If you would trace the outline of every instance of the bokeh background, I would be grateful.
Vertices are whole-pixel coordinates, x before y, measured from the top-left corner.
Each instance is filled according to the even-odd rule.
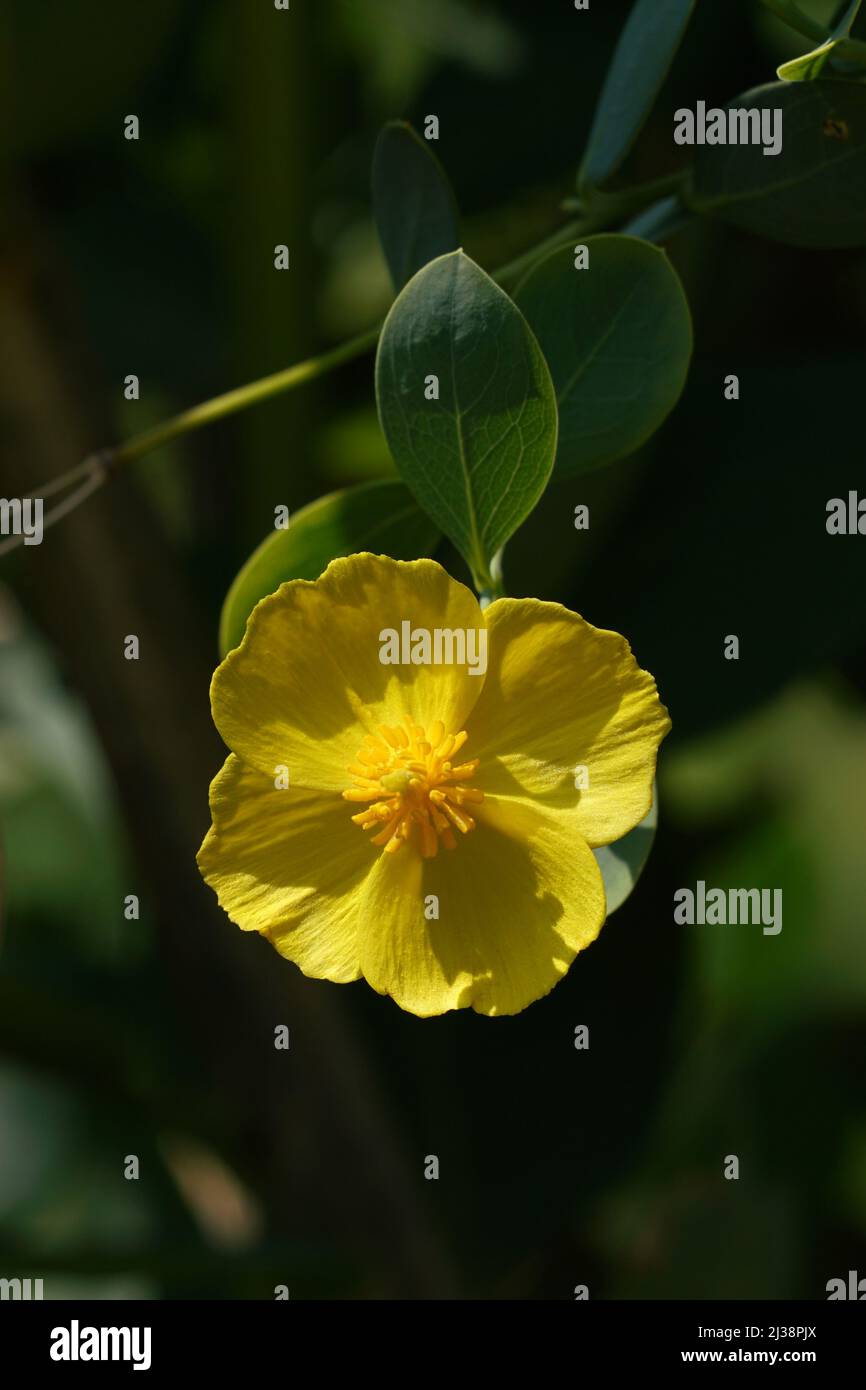
[[[637,456],[598,474],[553,487],[507,551],[509,592],[556,598],[628,636],[673,714],[660,772],[660,834],[641,885],[553,994],[514,1019],[486,1020],[469,1012],[421,1022],[367,988],[313,982],[223,917],[193,862],[208,821],[207,785],[224,757],[207,705],[221,600],[238,567],[271,527],[274,509],[392,470],[374,413],[370,356],[305,389],[203,431],[132,466],[34,547],[0,562],[0,789],[4,911],[0,949],[0,1276],[43,1276],[47,1297],[268,1298],[284,1283],[293,1297],[570,1298],[579,1282],[596,1298],[825,1297],[826,1280],[866,1266],[866,941],[866,630],[863,539],[826,536],[825,502],[862,484],[866,257],[860,252],[801,252],[708,224],[690,224],[668,244],[694,310],[697,352],[685,395],[666,425]],[[612,48],[630,6],[610,0],[578,15],[568,0],[293,0],[289,16],[262,0],[6,1],[0,21],[0,493],[13,497],[193,402],[309,355],[375,323],[390,295],[368,208],[369,159],[383,120],[440,115],[439,153],[463,206],[466,250],[492,268],[559,225]],[[700,9],[639,149],[641,176],[671,168],[673,108],[730,99],[805,47],[750,0],[725,0]],[[783,888],[784,928],[675,926],[672,893],[701,879],[718,886]],[[273,272],[275,243],[291,245],[292,271]],[[576,503],[591,506],[590,532],[573,531]],[[741,402],[722,399],[726,374],[740,375]],[[274,1024],[290,1026],[290,1052],[273,1050]],[[122,139],[125,114],[140,115],[141,140]],[[123,401],[126,374],[140,375],[141,401]],[[741,637],[740,662],[722,659],[725,635]],[[424,1181],[424,1155],[440,1156],[440,1181]],[[740,1156],[740,1181],[723,1180],[725,1155]],[[128,633],[140,636],[141,660],[122,659]],[[124,920],[124,896],[140,896],[140,921]],[[576,1025],[590,1025],[590,1051],[573,1049]],[[122,1176],[130,1154],[140,1157],[139,1181]]]

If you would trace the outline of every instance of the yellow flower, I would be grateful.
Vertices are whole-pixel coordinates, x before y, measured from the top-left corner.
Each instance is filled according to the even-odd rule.
[[[242,644],[217,668],[210,691],[215,722],[232,753],[211,786],[212,826],[197,856],[201,871],[231,919],[243,929],[259,932],[308,976],[343,983],[361,978],[411,1012],[424,1017],[470,1005],[484,1015],[515,1014],[551,990],[605,922],[605,889],[592,848],[612,843],[637,825],[650,809],[658,745],[670,726],[652,677],[638,668],[623,637],[593,627],[558,603],[500,598],[482,612],[474,595],[432,561],[401,562],[364,553],[334,561],[318,581],[290,581],[254,608]],[[467,633],[468,650],[486,650],[486,672],[465,664],[382,664],[382,634],[409,622],[413,632]],[[576,790],[575,766],[587,767],[589,786]]]

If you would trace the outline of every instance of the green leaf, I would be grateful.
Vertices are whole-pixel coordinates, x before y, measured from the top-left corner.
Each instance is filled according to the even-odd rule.
[[[584,190],[603,186],[619,169],[635,142],[652,108],[682,40],[697,0],[637,0],[624,28],[605,81],[596,111],[579,177],[580,188]]]
[[[686,195],[692,208],[775,240],[802,247],[852,247],[866,244],[866,87],[850,82],[818,81],[792,84],[774,83],[751,90],[728,105],[740,108],[768,107],[782,109],[783,149],[777,156],[765,157],[761,145],[702,146],[697,148],[692,187]]]
[[[781,65],[777,71],[778,77],[784,81],[793,82],[815,80],[830,63],[833,70],[827,76],[840,75],[837,64],[852,64],[854,74],[862,77],[866,71],[866,44],[852,35],[852,28],[861,10],[862,0],[853,0],[827,41],[808,53]]]
[[[826,26],[802,11],[796,0],[761,0],[764,7],[772,12],[776,18],[800,34],[817,43],[823,42],[827,36]]]
[[[219,643],[222,657],[241,642],[248,616],[258,602],[289,579],[317,579],[332,559],[366,549],[398,559],[412,559],[429,555],[440,539],[435,527],[415,504],[404,485],[394,479],[366,483],[319,498],[292,515],[288,529],[274,531],[252,554],[237,575],[224,601],[220,622]]]
[[[395,289],[398,293],[411,277],[430,261],[457,248],[460,244],[457,205],[447,176],[429,145],[406,123],[394,121],[385,125],[378,138],[374,153],[372,172],[373,213]]]
[[[550,474],[556,450],[557,414],[553,383],[546,363],[533,334],[512,300],[462,251],[439,258],[418,273],[397,298],[383,326],[376,363],[376,389],[380,420],[398,470],[423,507],[466,558],[479,590],[491,587],[490,562],[539,500]],[[427,399],[427,393],[438,389],[438,399]]]
[[[593,850],[603,877],[607,902],[608,917],[625,902],[635,887],[647,862],[655,838],[657,827],[657,795],[654,787],[652,806],[644,820],[620,840],[608,846],[601,847]]]
[[[849,38],[831,41],[810,53],[782,65],[777,69],[778,77],[788,82],[813,81],[822,74],[836,80],[862,80],[866,75],[866,43]]]
[[[559,406],[560,426],[556,472],[565,477],[603,466],[635,450],[660,426],[682,393],[692,353],[691,315],[681,282],[664,253],[647,242],[630,236],[607,234],[585,238],[590,268],[577,270],[571,247],[558,249],[532,268],[517,288],[515,298],[536,335],[550,367]]]

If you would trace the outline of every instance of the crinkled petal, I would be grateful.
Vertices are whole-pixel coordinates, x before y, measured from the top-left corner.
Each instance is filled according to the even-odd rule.
[[[541,799],[548,805],[575,806],[575,827],[591,847],[613,843],[635,827],[649,811],[659,743],[671,726],[668,714],[659,700],[654,678],[639,668],[624,637],[595,627],[558,604],[529,599],[502,599],[487,608],[489,664],[484,687],[468,724],[473,756],[481,759],[477,783],[488,793]],[[585,768],[588,787],[577,787],[578,768]]]
[[[405,849],[380,856],[364,885],[361,915],[361,965],[364,976],[378,992],[391,995],[402,1008],[422,1017],[469,1006],[486,1015],[515,1014],[550,991],[566,972],[575,955],[595,939],[605,918],[604,888],[597,862],[576,828],[577,808],[548,810],[522,799],[491,797],[475,808],[478,825],[450,851],[443,850],[427,861]],[[438,901],[439,920],[426,920],[433,894]]]
[[[360,977],[357,930],[361,886],[371,867],[370,849],[358,827],[351,822],[349,806],[337,796],[293,788],[277,790],[271,777],[247,766],[232,754],[211,785],[210,795],[213,824],[197,856],[200,870],[230,918],[244,930],[261,932],[307,975],[342,983]]]
[[[214,719],[224,740],[246,763],[273,777],[278,766],[288,766],[292,786],[338,791],[347,784],[346,766],[355,761],[362,738],[381,724],[396,725],[406,714],[425,727],[438,718],[451,731],[462,727],[483,686],[483,676],[471,676],[466,665],[385,665],[380,661],[381,633],[388,628],[400,632],[404,619],[415,629],[483,629],[484,621],[475,596],[433,561],[400,562],[365,553],[333,561],[319,581],[290,581],[254,608],[242,643],[217,669],[210,689]]]

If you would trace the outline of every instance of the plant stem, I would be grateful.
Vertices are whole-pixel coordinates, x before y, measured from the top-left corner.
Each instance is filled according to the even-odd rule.
[[[176,438],[327,373],[337,367],[362,355],[376,344],[380,330],[378,326],[326,352],[213,398],[178,415],[166,422],[136,436],[109,452],[112,465],[133,461]]]
[[[794,0],[763,0],[763,5],[790,27],[811,40],[820,44],[824,43],[829,38],[829,32],[819,23],[803,13]]]
[[[361,356],[376,345],[381,331],[381,324],[325,352],[199,404],[117,446],[101,450],[59,477],[30,491],[29,497],[48,496],[80,484],[76,491],[46,514],[43,525],[45,529],[73,509],[105,481],[116,467],[139,459],[156,449],[178,438],[323,375],[340,366]],[[492,277],[498,284],[512,280],[546,253],[578,236],[602,229],[607,218],[604,211],[598,209],[594,213],[590,210],[583,218],[566,223],[527,251],[492,273]],[[0,545],[0,556],[19,547],[22,538],[15,536]],[[488,602],[502,594],[498,587],[489,590],[485,584],[483,593]]]
[[[476,578],[475,583],[479,598],[479,605],[482,610],[486,609],[492,603],[500,598],[506,597],[503,569],[504,546],[492,558],[488,572],[483,583]]]
[[[312,380],[362,355],[376,345],[382,326],[378,325],[328,351],[206,401],[153,428],[138,435],[109,452],[111,465],[131,462],[185,434]],[[514,278],[525,267],[547,251],[587,230],[587,223],[574,221],[560,228],[534,247],[494,273],[492,278],[499,282]]]
[[[527,268],[547,253],[570,241],[576,236],[589,234],[600,226],[600,220],[586,217],[565,224],[539,243],[498,270],[492,273],[491,278],[500,284],[516,278]]]

